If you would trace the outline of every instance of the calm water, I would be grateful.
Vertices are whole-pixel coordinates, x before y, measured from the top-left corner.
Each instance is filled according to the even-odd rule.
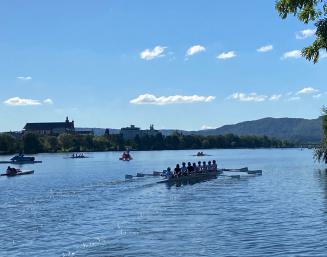
[[[132,152],[135,160],[128,162],[118,161],[119,153],[89,153],[92,158],[76,160],[66,158],[65,154],[41,154],[36,157],[43,160],[43,164],[25,165],[24,169],[34,168],[36,174],[11,178],[1,177],[0,182],[1,193],[0,198],[0,256],[209,256],[327,256],[327,175],[312,159],[312,151],[293,149],[291,150],[213,150],[207,151],[212,157],[192,157],[193,151]],[[157,178],[142,178],[129,181],[124,181],[124,175],[144,171],[158,170],[184,160],[208,160],[214,158],[219,160],[220,167],[238,167],[247,166],[253,169],[264,169],[263,177],[246,176],[238,180],[224,177],[190,186],[168,187],[163,184],[156,184]],[[5,170],[6,165],[0,165],[0,170]],[[8,156],[1,156],[1,160],[8,159]]]

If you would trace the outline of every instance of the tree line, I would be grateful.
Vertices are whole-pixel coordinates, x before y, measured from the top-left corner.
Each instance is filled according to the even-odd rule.
[[[71,134],[67,133],[56,136],[41,135],[32,133],[27,133],[20,136],[14,136],[7,133],[0,134],[0,154],[11,154],[19,152],[29,153],[54,152],[76,152],[99,151],[122,151],[127,147],[134,150],[175,150],[194,149],[233,148],[274,148],[293,147],[294,145],[288,142],[270,138],[263,136],[237,136],[232,134],[215,136],[184,135],[176,132],[166,137],[161,134],[154,136],[137,136],[132,140],[126,140],[120,135],[112,135],[106,134],[102,136]]]

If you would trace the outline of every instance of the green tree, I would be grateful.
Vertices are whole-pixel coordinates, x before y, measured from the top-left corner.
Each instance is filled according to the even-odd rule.
[[[327,0],[278,0],[276,4],[276,8],[279,13],[280,17],[284,19],[290,14],[296,15],[298,19],[306,24],[310,22],[315,22],[316,30],[316,39],[310,46],[306,47],[302,50],[302,55],[310,61],[317,63],[319,59],[319,54],[320,50],[327,50]]]
[[[13,136],[3,133],[4,134],[0,134],[0,153],[5,153],[3,154],[9,153],[13,153],[18,151],[18,148],[16,140]]]
[[[32,133],[28,133],[23,136],[23,144],[24,152],[27,153],[38,153],[43,151],[42,142],[41,144],[40,136],[36,134]]]
[[[320,146],[316,148],[314,153],[314,157],[317,161],[322,162],[322,161],[326,163],[327,163],[327,108],[323,106],[322,111],[322,123],[323,135]]]

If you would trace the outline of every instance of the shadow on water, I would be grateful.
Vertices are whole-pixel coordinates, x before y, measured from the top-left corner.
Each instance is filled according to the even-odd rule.
[[[218,176],[216,175],[213,176],[204,178],[186,178],[179,181],[167,181],[165,184],[168,189],[170,189],[173,187],[178,187],[190,185],[194,185],[196,184],[205,182],[213,180],[218,178]]]
[[[317,177],[318,182],[322,190],[324,201],[325,199],[326,209],[324,211],[325,214],[327,214],[327,169],[317,169],[315,173],[315,174]]]

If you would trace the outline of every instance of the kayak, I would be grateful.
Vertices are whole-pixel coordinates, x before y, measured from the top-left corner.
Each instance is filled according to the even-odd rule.
[[[5,176],[10,177],[24,175],[34,174],[34,170],[28,170],[26,171],[20,171],[15,174],[11,174],[3,173],[5,174],[0,174],[0,176]]]

